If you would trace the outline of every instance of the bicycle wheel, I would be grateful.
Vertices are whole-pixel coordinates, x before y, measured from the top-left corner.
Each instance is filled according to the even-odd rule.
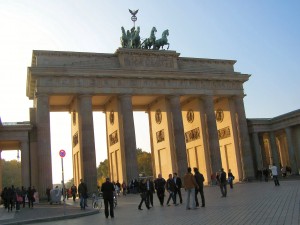
[[[93,204],[93,208],[96,209],[98,209],[100,212],[100,210],[102,207],[102,202],[100,200],[96,200]]]

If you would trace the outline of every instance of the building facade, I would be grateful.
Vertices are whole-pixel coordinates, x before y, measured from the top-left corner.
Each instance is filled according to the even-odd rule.
[[[235,61],[180,57],[176,51],[166,51],[120,48],[112,54],[48,51],[33,51],[32,62],[27,75],[27,97],[35,102],[30,111],[30,123],[33,128],[29,132],[28,146],[31,158],[29,168],[30,182],[36,186],[41,194],[52,184],[51,143],[50,136],[50,112],[69,111],[72,122],[72,142],[73,170],[75,185],[82,178],[86,181],[89,190],[94,191],[97,186],[96,179],[96,163],[93,111],[104,111],[106,116],[107,155],[109,162],[111,180],[129,181],[138,177],[135,131],[132,111],[146,111],[149,117],[150,137],[154,176],[161,174],[164,178],[170,173],[177,172],[181,177],[185,174],[187,166],[198,167],[205,177],[206,182],[210,182],[211,176],[223,167],[226,171],[230,168],[237,180],[254,179],[256,170],[264,159],[258,162],[259,151],[263,152],[260,139],[269,129],[260,133],[254,120],[246,120],[243,98],[245,94],[242,86],[251,76],[234,71]],[[295,137],[299,134],[299,115],[297,115],[298,129],[287,130],[286,146],[292,143],[294,147],[288,150],[289,155],[281,158],[296,169],[298,165],[295,156],[300,153],[299,142]],[[267,163],[270,158],[265,157]]]

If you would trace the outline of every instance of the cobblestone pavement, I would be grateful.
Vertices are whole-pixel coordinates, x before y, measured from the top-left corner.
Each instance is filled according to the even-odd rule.
[[[280,181],[280,186],[276,187],[272,181],[266,182],[255,182],[236,184],[233,189],[228,188],[228,196],[225,198],[221,198],[220,188],[216,187],[204,187],[206,202],[206,207],[193,210],[185,210],[185,204],[167,206],[161,207],[158,202],[156,195],[154,197],[154,207],[148,210],[143,206],[144,210],[140,211],[137,208],[140,199],[138,195],[128,195],[125,197],[121,196],[118,200],[118,205],[115,211],[115,218],[106,219],[104,215],[103,210],[99,213],[84,217],[79,217],[72,219],[72,216],[63,220],[38,222],[47,225],[56,225],[105,224],[138,225],[143,224],[148,225],[169,225],[173,224],[180,225],[182,224],[187,225],[205,224],[212,225],[230,225],[255,224],[264,225],[275,224],[296,225],[300,224],[299,214],[300,208],[300,179]],[[43,213],[47,214],[47,209],[45,208]],[[184,204],[185,202],[185,193],[184,195]]]

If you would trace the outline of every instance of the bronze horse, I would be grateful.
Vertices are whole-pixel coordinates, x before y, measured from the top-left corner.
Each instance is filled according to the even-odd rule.
[[[121,27],[122,33],[122,35],[120,39],[122,48],[127,48],[128,46],[128,37],[126,33],[125,34],[125,30],[123,26]]]
[[[157,32],[156,27],[153,27],[150,34],[150,37],[145,39],[143,43],[142,44],[142,48],[145,49],[151,49],[151,48],[155,42],[156,41],[155,32]]]
[[[169,45],[167,37],[169,35],[169,31],[168,29],[166,30],[162,33],[162,38],[159,39],[154,42],[153,47],[154,50],[159,50],[160,48],[161,46],[163,50],[164,49],[163,47],[164,45],[168,45],[168,48],[166,49],[169,49]]]

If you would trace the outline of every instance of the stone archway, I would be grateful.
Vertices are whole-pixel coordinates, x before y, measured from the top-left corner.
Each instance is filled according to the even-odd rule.
[[[22,185],[26,187],[31,186],[31,172],[32,168],[30,163],[31,159],[29,148],[30,149],[29,142],[30,144],[30,134],[33,130],[32,125],[28,122],[9,122],[0,124],[0,150],[21,150],[21,175]],[[0,183],[0,190],[2,190],[2,166],[0,163],[0,176],[1,174]],[[0,155],[0,161],[1,159],[1,153]]]
[[[28,69],[27,90],[27,96],[35,102],[31,112],[31,123],[38,129],[34,139],[30,140],[30,151],[36,152],[37,159],[44,162],[38,165],[38,173],[33,176],[39,189],[44,190],[52,182],[50,154],[51,154],[49,113],[53,111],[70,111],[72,122],[73,158],[75,184],[78,184],[80,178],[84,178],[91,192],[96,189],[96,167],[92,111],[104,111],[106,115],[107,139],[108,146],[107,151],[110,167],[110,174],[113,179],[130,180],[138,175],[135,151],[136,144],[133,120],[133,110],[142,110],[148,112],[150,124],[151,151],[154,162],[155,175],[161,173],[165,176],[170,173],[177,172],[179,176],[183,176],[188,165],[200,167],[200,170],[205,170],[206,178],[210,181],[210,175],[229,163],[237,179],[245,179],[254,175],[253,166],[243,102],[243,83],[248,80],[249,75],[235,72],[233,68],[235,61],[178,57],[179,53],[172,51],[163,51],[120,48],[113,54],[66,52],[44,51],[33,51],[32,64]],[[227,146],[227,154],[223,157],[222,146]],[[225,113],[222,122],[217,122],[222,116],[221,112]],[[227,156],[231,160],[224,160]]]

